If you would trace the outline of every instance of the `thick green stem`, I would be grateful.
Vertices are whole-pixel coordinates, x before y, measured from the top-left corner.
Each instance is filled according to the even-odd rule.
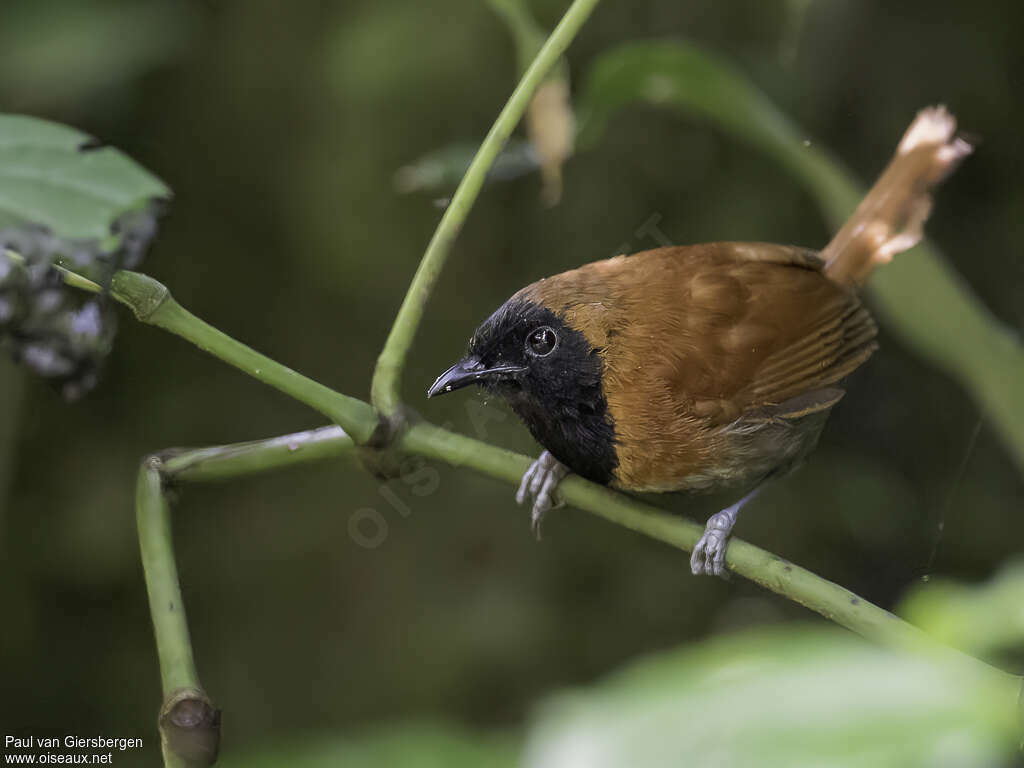
[[[160,667],[164,700],[159,719],[164,763],[169,768],[195,768],[212,765],[216,758],[219,742],[219,715],[202,689],[197,675],[173,551],[169,504],[163,490],[159,459],[151,458],[144,463],[139,472],[136,500],[137,523],[141,554]]]
[[[166,695],[177,689],[199,687],[178,579],[171,538],[169,506],[163,492],[158,460],[151,459],[146,461],[140,470],[137,488],[137,521],[141,552],[156,638],[164,693]]]
[[[376,365],[371,390],[373,404],[379,413],[389,417],[398,410],[400,403],[400,379],[407,355],[420,323],[428,300],[439,277],[452,245],[465,221],[491,166],[524,113],[535,90],[567,48],[599,0],[575,0],[535,58],[493,125],[457,189],[429,244],[411,283]]]

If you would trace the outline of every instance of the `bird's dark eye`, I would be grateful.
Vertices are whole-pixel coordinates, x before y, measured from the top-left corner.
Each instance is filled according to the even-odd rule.
[[[556,333],[551,327],[543,326],[532,331],[528,336],[526,340],[526,349],[528,353],[538,357],[544,357],[551,354],[557,346],[558,340]]]

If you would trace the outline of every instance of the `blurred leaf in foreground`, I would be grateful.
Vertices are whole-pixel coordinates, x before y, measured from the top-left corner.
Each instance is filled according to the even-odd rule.
[[[90,137],[68,127],[25,116],[0,115],[0,344],[8,348],[15,360],[56,385],[67,399],[76,399],[95,385],[100,366],[110,350],[115,330],[115,316],[104,295],[96,296],[67,288],[56,266],[82,276],[105,289],[116,269],[134,267],[141,261],[156,231],[156,218],[170,192],[163,183],[114,148],[98,147]]]
[[[308,738],[291,746],[277,746],[255,753],[225,756],[217,764],[223,768],[334,768],[338,766],[357,766],[361,768],[514,768],[518,751],[513,740],[502,736],[474,734],[452,726],[427,723],[411,723],[374,728],[357,737],[347,738],[334,737]]]
[[[525,764],[530,768],[657,768],[676,765],[766,768],[854,768],[986,766],[1012,765],[1018,742],[1012,700],[1016,691],[1006,692],[951,665],[876,647],[846,632],[791,625],[784,628],[752,631],[647,658],[593,688],[557,696],[539,709],[527,746]]]
[[[984,654],[1021,647],[1024,643],[1024,560],[1017,560],[1006,565],[986,584],[975,586],[961,584],[947,580],[933,580],[914,589],[904,600],[898,612],[908,620],[949,645],[973,653]]]

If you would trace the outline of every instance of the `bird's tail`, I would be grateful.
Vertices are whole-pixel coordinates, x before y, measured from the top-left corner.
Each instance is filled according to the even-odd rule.
[[[956,119],[942,105],[920,111],[902,138],[892,160],[849,219],[822,252],[825,274],[834,281],[846,285],[861,284],[876,266],[890,261],[893,256],[916,245],[923,237],[923,227],[932,207],[931,191],[973,150],[972,144],[956,134]]]

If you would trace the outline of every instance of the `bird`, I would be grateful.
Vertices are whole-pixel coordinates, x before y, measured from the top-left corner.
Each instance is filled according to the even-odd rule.
[[[689,562],[694,574],[724,575],[727,541],[741,509],[772,479],[784,476],[800,465],[816,445],[829,414],[845,394],[840,383],[876,351],[877,325],[857,293],[873,269],[919,242],[932,205],[932,191],[974,148],[956,129],[956,119],[944,106],[921,109],[902,137],[893,158],[845,224],[823,250],[755,242],[724,242],[664,247],[600,260],[535,282],[516,292],[474,331],[465,355],[437,378],[426,394],[431,398],[473,384],[504,398],[544,450],[523,477],[515,499],[532,502],[531,522],[537,533],[544,514],[557,505],[557,485],[569,472],[628,493],[668,493],[753,488],[735,503],[711,516]]]

